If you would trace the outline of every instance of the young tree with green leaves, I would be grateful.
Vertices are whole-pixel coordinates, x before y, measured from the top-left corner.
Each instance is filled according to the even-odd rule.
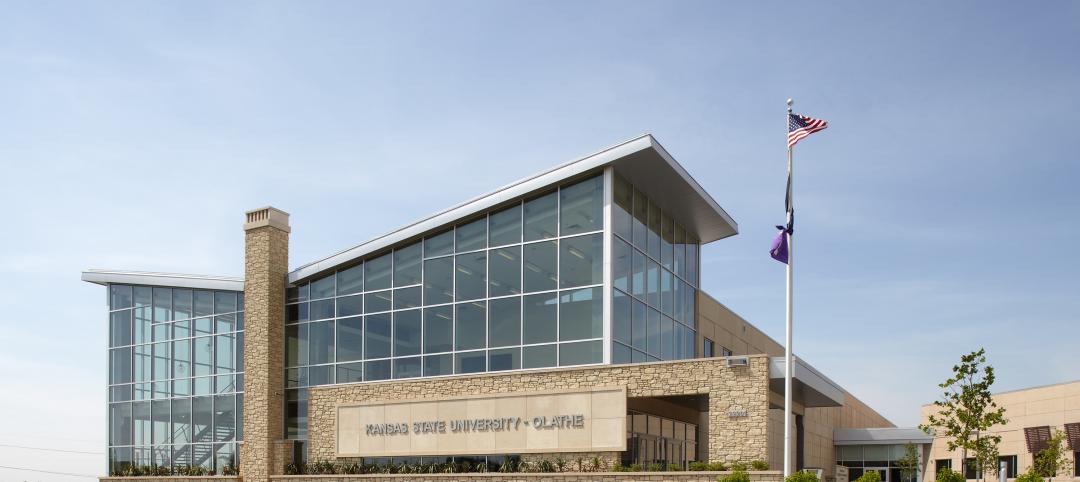
[[[920,457],[915,444],[909,442],[905,446],[905,455],[896,460],[903,482],[915,482],[919,469]]]
[[[1007,422],[1004,416],[1005,410],[994,402],[990,389],[995,379],[993,367],[987,363],[984,348],[961,357],[961,362],[953,367],[953,376],[938,386],[944,390],[942,399],[932,403],[938,408],[937,412],[929,415],[927,423],[919,426],[929,434],[947,437],[947,446],[950,451],[961,450],[962,456],[961,474],[965,473],[969,451],[974,459],[976,469],[988,474],[997,473],[999,435],[985,434],[990,428]]]
[[[1051,480],[1061,472],[1068,472],[1071,467],[1072,462],[1069,456],[1070,455],[1063,445],[1066,435],[1064,431],[1054,429],[1054,433],[1048,443],[1047,447],[1040,451],[1034,458],[1034,463],[1031,471],[1040,476]]]

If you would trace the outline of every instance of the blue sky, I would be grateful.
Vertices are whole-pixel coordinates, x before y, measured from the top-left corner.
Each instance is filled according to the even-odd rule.
[[[292,213],[291,265],[307,263],[544,168],[645,133],[652,133],[739,222],[741,234],[703,248],[704,289],[778,340],[783,337],[783,267],[765,253],[783,213],[785,98],[795,97],[797,112],[830,120],[830,128],[797,146],[797,353],[899,425],[913,425],[960,353],[986,346],[1001,390],[1080,379],[1075,356],[1080,328],[1075,180],[1080,174],[1074,118],[1080,104],[1080,6],[1071,2],[852,2],[827,3],[615,2],[295,2],[110,2],[18,2],[6,4],[0,30],[0,200],[6,207],[0,246],[0,411],[5,417],[0,443],[101,452],[104,445],[105,322],[103,289],[78,281],[80,270],[95,267],[237,275],[242,272],[242,212],[268,203]],[[0,448],[0,464],[98,475],[104,468],[102,457]],[[0,480],[74,480],[68,477],[0,470]]]

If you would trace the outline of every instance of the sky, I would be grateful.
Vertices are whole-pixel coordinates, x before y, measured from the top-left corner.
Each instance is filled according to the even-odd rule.
[[[5,206],[0,239],[0,465],[88,475],[104,473],[106,324],[104,289],[78,279],[87,267],[229,275],[242,275],[243,211],[270,204],[291,213],[290,267],[301,266],[536,172],[650,132],[739,223],[740,235],[703,246],[702,288],[778,341],[784,335],[784,268],[766,255],[776,224],[783,222],[785,99],[794,97],[796,112],[830,121],[830,128],[801,142],[795,150],[797,226],[795,353],[900,426],[913,426],[960,355],[984,346],[997,373],[997,391],[1080,379],[1076,355],[1080,329],[1075,180],[1080,174],[1075,115],[1080,105],[1080,4],[1073,2],[549,2],[18,2],[3,2],[0,32],[0,202]],[[0,480],[71,481],[79,477],[0,468]],[[34,451],[10,445],[80,452]]]

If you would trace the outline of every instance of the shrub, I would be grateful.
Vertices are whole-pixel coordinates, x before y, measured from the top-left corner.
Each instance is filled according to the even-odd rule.
[[[695,462],[690,462],[688,467],[690,471],[705,471],[709,469],[709,464],[705,462],[697,461],[693,461]]]
[[[856,482],[881,482],[881,480],[879,472],[875,470],[865,471],[860,477],[856,478]]]
[[[738,471],[738,470],[728,475],[717,478],[718,482],[750,482],[749,474],[745,471]]]
[[[679,464],[669,463],[666,468],[667,471],[680,471],[683,469],[682,468]]]
[[[750,463],[752,470],[759,471],[764,471],[769,470],[769,465],[767,461],[761,460],[755,460]]]
[[[936,472],[936,482],[966,482],[964,476],[958,472],[952,470],[948,468],[944,468]]]
[[[733,462],[730,467],[730,470],[735,471],[740,471],[744,472],[748,470],[748,465],[742,462]]]
[[[706,470],[713,471],[725,471],[729,468],[722,462],[713,462],[708,464],[708,469]]]
[[[642,472],[643,470],[642,465],[640,464],[631,464],[628,469],[628,471],[633,472]]]
[[[1043,478],[1041,477],[1035,472],[1033,467],[1028,469],[1028,471],[1018,475],[1014,482],[1043,482]]]
[[[785,480],[785,482],[820,482],[815,472],[800,471],[790,474]]]
[[[656,472],[663,471],[665,466],[659,463],[651,463],[647,468],[648,471]]]

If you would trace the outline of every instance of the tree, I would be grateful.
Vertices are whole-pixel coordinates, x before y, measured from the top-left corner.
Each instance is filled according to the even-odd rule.
[[[1042,450],[1035,456],[1032,471],[1039,476],[1051,479],[1063,471],[1067,472],[1071,465],[1071,461],[1068,452],[1064,449],[1063,444],[1066,435],[1064,431],[1054,429],[1054,434],[1048,442],[1047,447]]]
[[[916,446],[910,442],[905,445],[905,455],[900,458],[896,461],[900,471],[903,482],[910,482],[915,480],[918,474],[920,458]]]
[[[984,433],[994,426],[1006,423],[1004,408],[997,407],[990,391],[995,378],[993,367],[986,363],[985,348],[960,357],[961,362],[953,367],[953,376],[938,386],[944,390],[942,399],[934,402],[939,411],[929,414],[927,423],[919,426],[928,434],[947,437],[947,446],[950,451],[961,450],[962,454],[961,474],[965,473],[969,450],[975,463],[975,468],[985,474],[997,472],[999,435],[990,435]]]

